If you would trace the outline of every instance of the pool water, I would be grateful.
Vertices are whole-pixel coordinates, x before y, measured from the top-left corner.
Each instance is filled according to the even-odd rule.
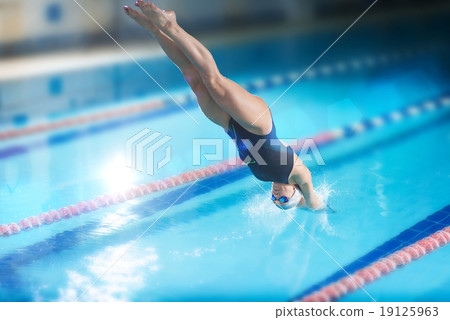
[[[253,301],[285,301],[298,297],[341,269],[288,215],[272,205],[269,196],[270,184],[261,182],[262,191],[246,168],[126,202],[6,238],[0,238],[0,301]],[[312,212],[298,209],[291,215],[341,266],[347,266],[450,203],[448,195],[450,179],[450,119],[448,111],[440,110],[432,114],[413,118],[319,148],[326,164],[320,167],[308,161],[318,194],[337,211]],[[174,105],[116,121],[93,123],[0,142],[0,224],[6,224],[136,184],[147,183],[194,169],[191,148],[193,138],[226,138],[225,133],[206,119],[192,102],[184,106],[198,122],[198,126]],[[374,68],[354,68],[341,74],[302,79],[271,109],[280,138],[304,138],[438,97],[448,90],[449,72],[446,47],[440,43],[437,50],[424,53],[420,49],[436,42],[429,32],[411,54]],[[274,74],[302,70],[334,40],[330,33],[287,36],[218,48],[212,51],[223,73],[240,83],[264,79]],[[450,274],[447,266],[449,248],[445,247],[367,286],[366,290],[378,301],[449,301]],[[165,97],[150,86],[152,82],[130,65],[111,66],[117,70],[119,86],[102,101],[90,101],[85,109],[75,108],[58,114],[50,111],[38,119],[58,119],[144,101],[153,101]],[[145,127],[171,136],[172,161],[152,176],[124,167],[124,142]],[[382,53],[408,49],[411,41],[381,32],[368,40],[364,37],[372,29],[361,27],[348,35],[318,63],[317,68],[371,56],[377,61]],[[161,77],[162,84],[176,94],[187,90],[175,68],[162,58],[145,61],[146,70]],[[287,86],[274,85],[256,92],[269,104],[282,94]],[[342,301],[372,301],[361,289]],[[92,70],[87,73],[107,77],[112,70]],[[25,124],[7,123],[9,127],[29,125],[36,121],[32,116]],[[80,75],[64,75],[61,79],[85,79]],[[138,84],[133,90],[127,83],[131,80]],[[204,159],[201,166],[215,163]],[[450,225],[445,216],[441,225]]]

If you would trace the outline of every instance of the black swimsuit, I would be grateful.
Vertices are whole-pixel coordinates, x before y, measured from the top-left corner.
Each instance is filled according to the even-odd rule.
[[[283,183],[288,183],[289,177],[293,167],[294,161],[294,152],[291,147],[283,145],[277,137],[275,126],[272,120],[272,129],[270,133],[266,135],[257,135],[248,131],[231,118],[229,124],[227,133],[235,142],[239,152],[240,159],[246,163],[256,178],[263,181],[269,181]]]

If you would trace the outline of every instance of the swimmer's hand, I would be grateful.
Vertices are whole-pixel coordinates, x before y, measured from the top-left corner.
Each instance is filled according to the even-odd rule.
[[[321,201],[314,193],[308,197],[308,200],[305,199],[305,197],[302,197],[302,198],[297,206],[297,208],[307,208],[313,211],[322,210],[326,208],[325,204],[321,202]]]
[[[314,210],[320,210],[326,207],[320,200],[314,192],[311,176],[309,169],[305,166],[299,158],[297,158],[294,169],[294,174],[292,174],[292,178],[295,184],[299,187],[303,194],[306,205],[309,209]]]
[[[305,199],[307,205],[309,209],[314,210],[321,210],[325,208],[325,206],[323,202],[319,199],[315,193],[311,193],[313,194],[310,194],[309,199]]]

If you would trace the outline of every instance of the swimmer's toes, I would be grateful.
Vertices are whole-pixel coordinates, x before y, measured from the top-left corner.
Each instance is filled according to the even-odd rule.
[[[136,1],[135,5],[139,7],[142,11],[147,11],[151,9],[151,3],[150,5],[149,1],[137,0],[139,1]]]
[[[156,28],[152,22],[143,14],[129,7],[125,6],[124,9],[127,15],[134,19],[137,23],[150,31],[154,31],[157,29]]]
[[[137,16],[137,11],[136,11],[131,8],[127,6],[124,6],[124,10],[126,14],[132,18],[136,18]]]

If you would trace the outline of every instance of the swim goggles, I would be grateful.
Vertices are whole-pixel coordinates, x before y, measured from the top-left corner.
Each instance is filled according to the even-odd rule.
[[[278,199],[273,195],[273,193],[271,198],[275,205],[279,208],[284,210],[288,210],[296,208],[299,203],[300,203],[302,198],[302,194],[298,187],[296,187],[294,193],[292,197],[288,198],[285,196],[283,196]],[[279,204],[274,202],[278,200]]]
[[[283,196],[278,199],[272,194],[271,200],[273,201],[277,201],[277,200],[282,203],[286,203],[289,202],[290,199],[285,196]]]

